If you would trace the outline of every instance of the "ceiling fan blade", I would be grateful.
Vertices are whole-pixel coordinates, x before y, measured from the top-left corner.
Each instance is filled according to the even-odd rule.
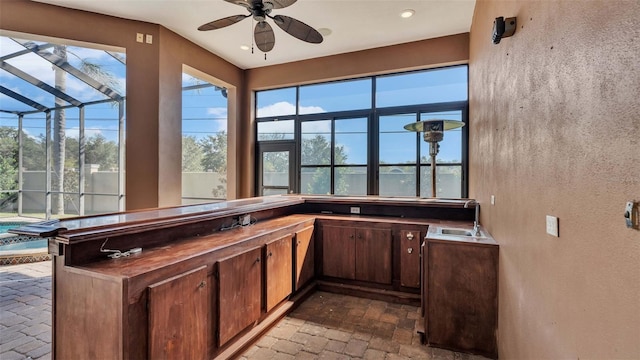
[[[255,42],[257,46],[261,51],[266,53],[273,49],[275,42],[275,38],[272,27],[264,21],[261,21],[256,24],[254,31],[254,36]]]
[[[251,9],[252,3],[251,5],[251,1],[247,0],[223,0],[225,1],[234,4],[242,6],[248,9]]]
[[[318,31],[306,24],[296,19],[287,16],[281,15],[277,15],[272,17],[275,23],[283,30],[293,36],[303,41],[317,44],[322,43],[323,39],[322,35]]]
[[[251,15],[235,15],[216,20],[205,24],[198,27],[198,31],[205,31],[218,29],[223,28],[236,23],[250,16]]]
[[[267,3],[268,2],[273,4],[273,8],[275,9],[284,8],[289,6],[295,3],[298,0],[264,0],[263,3]]]

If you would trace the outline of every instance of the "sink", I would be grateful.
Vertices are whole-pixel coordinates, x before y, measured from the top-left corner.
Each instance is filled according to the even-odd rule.
[[[472,232],[467,230],[457,229],[450,229],[445,228],[441,229],[441,234],[447,235],[466,236],[473,236]]]

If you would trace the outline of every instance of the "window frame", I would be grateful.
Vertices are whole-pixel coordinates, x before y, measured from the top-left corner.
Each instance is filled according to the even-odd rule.
[[[263,122],[276,121],[280,119],[294,119],[295,162],[295,193],[301,194],[301,184],[302,168],[330,168],[330,193],[335,196],[336,169],[343,167],[367,167],[367,195],[379,195],[380,145],[379,120],[381,116],[385,116],[401,114],[416,114],[416,122],[420,117],[421,113],[452,111],[461,111],[461,120],[466,124],[461,129],[461,160],[457,163],[439,163],[435,166],[461,166],[461,198],[468,197],[469,115],[469,100],[457,101],[376,108],[376,78],[433,70],[440,70],[448,68],[465,66],[467,73],[467,92],[468,90],[468,64],[458,65],[372,76],[351,78],[342,80],[290,86],[284,88],[295,88],[296,97],[296,111],[295,115],[260,117],[255,117],[254,126],[256,149],[256,158],[255,167],[256,171],[255,190],[257,195],[259,191],[257,175],[259,174],[258,147],[276,141],[258,140],[258,123]],[[364,78],[371,78],[372,87],[371,91],[372,105],[370,109],[365,109],[307,114],[299,114],[300,108],[300,88],[307,85],[324,84],[356,80]],[[363,165],[343,164],[335,164],[334,154],[335,142],[335,121],[347,118],[367,118],[367,164]],[[318,165],[301,165],[302,135],[302,122],[331,120],[331,159],[330,164]],[[420,146],[428,146],[422,139],[421,133],[416,133],[417,141],[423,143],[416,147],[416,163],[409,166],[415,166],[416,185],[415,197],[421,198],[420,174],[423,167],[430,167],[430,163],[424,164],[420,162]],[[258,113],[256,100],[254,114]]]

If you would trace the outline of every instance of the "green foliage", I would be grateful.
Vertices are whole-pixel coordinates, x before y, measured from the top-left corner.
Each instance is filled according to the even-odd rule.
[[[0,190],[18,190],[18,143],[17,130],[10,127],[4,127],[0,127]],[[10,196],[10,194],[4,193],[0,193],[0,201]]]
[[[201,162],[203,170],[218,173],[220,182],[226,185],[219,185],[212,189],[212,195],[216,198],[226,198],[227,160],[227,135],[226,131],[221,131],[213,135],[209,135],[202,139],[198,143],[202,149],[202,158]]]
[[[303,164],[307,165],[329,165],[331,162],[331,144],[325,136],[319,134],[314,137],[302,140],[301,156]],[[330,176],[325,168],[316,168],[312,177],[311,181],[307,184],[306,193],[313,194],[325,194],[330,192]],[[347,156],[343,145],[339,145],[334,148],[334,165],[346,164]],[[336,179],[334,193],[344,194],[348,192],[348,185],[342,176],[337,176]],[[345,170],[336,167],[336,172],[340,172]]]
[[[102,134],[96,134],[88,139],[86,142],[85,163],[88,164],[96,164],[100,165],[100,170],[107,171],[118,167],[118,146],[116,142],[107,140]]]
[[[221,131],[213,135],[209,135],[199,141],[199,145],[201,146],[203,153],[202,165],[205,171],[222,172],[226,173],[226,169],[227,165],[226,161],[227,157],[227,134],[225,131]]]
[[[22,139],[23,149],[23,168],[26,170],[39,170],[44,171],[46,168],[46,139],[42,136],[35,138],[23,133]]]
[[[204,157],[204,153],[202,148],[195,137],[196,136],[182,136],[182,172],[202,172],[204,168],[202,163]]]

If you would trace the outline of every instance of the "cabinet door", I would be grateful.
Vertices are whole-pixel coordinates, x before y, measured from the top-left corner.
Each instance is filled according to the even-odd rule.
[[[259,319],[261,312],[262,252],[260,247],[217,262],[218,284],[218,317],[219,321],[218,332],[218,346],[222,346],[236,335]]]
[[[323,275],[327,276],[348,279],[355,279],[355,232],[353,228],[334,226],[322,226]]]
[[[452,349],[476,353],[495,358],[497,354],[496,339],[495,335],[497,328],[497,279],[498,247],[449,244],[428,241],[427,249],[426,276],[427,287],[427,315],[425,319],[428,343]]]
[[[385,284],[391,284],[392,280],[392,252],[391,229],[374,229],[356,228],[355,258],[356,266],[356,280],[380,283]]]
[[[401,285],[405,287],[420,288],[420,249],[422,237],[422,233],[419,231],[401,230],[400,235],[401,240],[400,251],[400,275]]]
[[[292,255],[292,235],[286,236],[268,243],[265,247],[266,251],[265,266],[266,296],[266,311],[268,312],[275,306],[291,294],[293,286],[293,279],[292,272],[293,266]]]
[[[295,290],[298,290],[314,277],[314,258],[315,254],[314,247],[315,247],[314,240],[314,227],[312,226],[296,232],[295,239]]]
[[[149,344],[148,357],[152,359],[207,359],[207,347],[209,315],[208,307],[210,298],[206,265],[194,270],[152,285],[148,287]]]

